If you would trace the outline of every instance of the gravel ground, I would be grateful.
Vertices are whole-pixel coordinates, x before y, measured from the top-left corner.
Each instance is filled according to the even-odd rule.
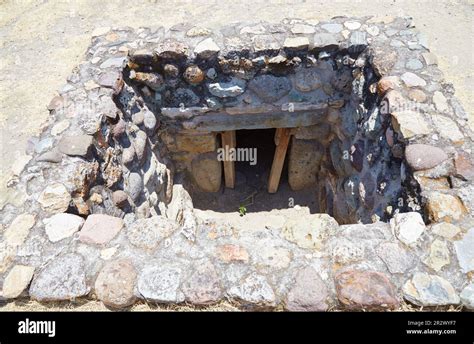
[[[362,0],[274,1],[268,0],[238,1],[211,0],[205,1],[139,1],[131,2],[122,0],[97,2],[92,0],[60,1],[30,1],[22,0],[0,1],[0,166],[0,207],[9,202],[18,203],[23,199],[5,186],[15,162],[20,160],[25,150],[28,138],[38,133],[48,114],[46,106],[65,81],[74,66],[81,62],[84,53],[90,41],[91,32],[98,26],[129,26],[134,27],[162,25],[168,27],[181,22],[190,22],[212,28],[232,21],[259,20],[277,22],[286,17],[296,17],[306,19],[326,19],[337,15],[360,16],[411,15],[414,19],[417,27],[428,36],[432,50],[438,57],[440,67],[449,82],[453,82],[458,97],[469,114],[473,128],[474,99],[472,92],[474,88],[473,33],[474,0]],[[0,310],[30,309],[45,307],[33,302],[8,304]],[[83,310],[100,308],[97,303],[91,302]]]

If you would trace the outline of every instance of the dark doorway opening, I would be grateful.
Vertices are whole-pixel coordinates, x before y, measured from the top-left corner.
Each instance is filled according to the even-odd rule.
[[[277,193],[268,193],[268,182],[276,147],[275,142],[276,129],[270,129],[237,130],[235,134],[236,138],[236,152],[238,158],[254,157],[256,161],[239,161],[235,160],[235,185],[233,189],[225,187],[224,181],[220,191],[216,193],[207,193],[194,189],[191,193],[195,209],[210,210],[221,212],[235,212],[244,207],[246,212],[270,211],[274,209],[287,209],[295,206],[308,207],[311,213],[318,213],[316,189],[297,191],[291,191],[288,182],[288,155],[286,156]],[[249,153],[253,150],[257,154]]]

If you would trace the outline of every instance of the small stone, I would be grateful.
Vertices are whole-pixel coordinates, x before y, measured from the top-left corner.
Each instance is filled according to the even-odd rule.
[[[125,55],[121,57],[116,57],[110,58],[103,62],[100,66],[101,69],[113,68],[117,68],[122,67],[126,59]]]
[[[377,91],[380,96],[382,96],[386,93],[391,90],[398,89],[400,86],[399,78],[396,76],[385,76],[381,78],[377,84]]]
[[[349,41],[349,52],[357,52],[361,51],[366,48],[367,42],[366,32],[356,31],[351,34]]]
[[[183,288],[182,288],[186,301],[198,305],[205,305],[214,303],[218,301],[222,298],[223,292],[222,294],[221,283],[219,277],[214,266],[211,262],[207,261],[196,264],[195,270],[188,280],[183,283]]]
[[[119,233],[122,228],[124,224],[123,220],[119,218],[103,214],[93,214],[88,216],[79,234],[79,240],[83,242],[88,244],[103,245],[109,242]]]
[[[128,195],[122,190],[117,190],[112,193],[112,199],[115,205],[120,208],[124,207],[127,203],[128,199]]]
[[[60,140],[58,144],[59,150],[63,153],[70,156],[77,156],[86,157],[90,151],[93,141],[93,137],[90,135],[64,135]]]
[[[331,33],[337,33],[341,31],[342,31],[343,27],[341,24],[335,23],[328,23],[330,24],[325,24],[321,25],[322,28],[327,31]]]
[[[426,102],[427,98],[427,95],[422,91],[418,89],[412,89],[408,92],[408,96],[411,100],[422,103]]]
[[[358,309],[378,310],[385,309],[393,309],[397,307],[399,303],[396,296],[396,289],[385,274],[373,271],[361,271],[351,270],[336,275],[335,280],[337,296],[340,302],[349,309],[353,310]]]
[[[422,53],[423,58],[427,66],[433,65],[437,65],[438,63],[436,55],[433,54],[433,53],[425,52],[427,53]]]
[[[308,48],[309,46],[309,42],[308,38],[304,37],[287,37],[285,40],[283,45],[285,49],[296,50],[303,50]]]
[[[462,303],[467,309],[474,310],[474,283],[471,283],[463,289],[460,295],[460,298]]]
[[[372,57],[372,65],[376,74],[380,76],[384,76],[390,73],[398,59],[398,54],[394,51],[388,52],[383,49],[378,49],[376,48]]]
[[[183,272],[180,268],[167,264],[161,264],[159,265],[150,265],[145,267],[140,274],[137,283],[139,293],[147,300],[156,302],[173,303],[184,302],[184,294],[179,289]]]
[[[196,26],[188,30],[186,33],[187,36],[190,37],[207,36],[211,34],[211,32],[209,29]]]
[[[33,276],[35,268],[30,266],[19,265],[15,265],[10,271],[6,277],[3,283],[3,297],[7,299],[11,299],[19,297],[28,286]]]
[[[261,24],[255,24],[257,25],[250,26],[246,26],[241,29],[240,32],[241,35],[247,34],[258,35],[262,34],[266,32],[266,28]]]
[[[295,85],[296,89],[302,92],[309,92],[314,90],[320,88],[322,84],[320,78],[320,73],[315,69],[304,69],[306,70],[300,69],[295,75]]]
[[[420,306],[437,306],[455,304],[453,305],[459,304],[460,300],[454,289],[450,283],[444,279],[438,276],[420,272],[416,272],[412,278],[405,283],[402,289],[403,293],[405,299],[414,304]]]
[[[140,83],[144,84],[149,87],[153,90],[156,91],[160,91],[164,85],[164,81],[162,76],[158,73],[152,73],[136,72],[135,74],[135,78],[132,80],[135,80]]]
[[[187,67],[183,75],[184,79],[189,83],[194,85],[197,84],[201,83],[204,79],[204,74],[202,70],[197,66],[196,65],[192,65]]]
[[[410,167],[416,171],[430,169],[439,165],[444,161],[448,159],[448,155],[440,148],[428,145],[422,144],[413,144],[406,147],[405,151],[405,155],[407,162]]]
[[[459,129],[456,123],[451,119],[447,117],[439,115],[434,115],[431,117],[434,125],[441,136],[455,143],[462,143],[464,140],[464,136]]]
[[[158,44],[160,45],[153,51],[157,56],[164,59],[168,59],[179,60],[184,58],[188,55],[189,47],[184,43],[172,39],[168,39]]]
[[[122,118],[113,126],[112,133],[113,137],[116,139],[117,139],[122,135],[126,133],[127,124]]]
[[[148,110],[147,110],[145,111],[144,112],[144,119],[143,123],[146,129],[153,131],[155,128],[157,124],[157,120],[153,112]]]
[[[401,78],[408,88],[409,87],[422,87],[426,86],[426,81],[415,74],[410,72],[405,72],[407,73],[402,74]]]
[[[221,260],[227,263],[236,262],[242,262],[247,263],[249,259],[249,256],[247,251],[244,247],[236,245],[230,244],[226,244],[221,246],[217,247],[216,252],[217,257]]]
[[[51,130],[51,135],[56,136],[63,132],[65,130],[70,126],[70,121],[68,120],[62,120],[54,125]]]
[[[143,130],[140,130],[135,133],[135,137],[133,138],[132,139],[132,144],[134,148],[135,153],[137,157],[140,162],[143,161],[148,140],[148,136],[147,135]]]
[[[462,178],[465,180],[474,180],[474,163],[467,154],[463,153],[458,153],[454,160],[454,162],[457,176]]]
[[[409,69],[412,70],[418,70],[423,68],[423,64],[420,60],[416,59],[412,59],[408,60],[405,66]]]
[[[403,135],[403,138],[407,139],[419,135],[426,135],[431,133],[430,129],[422,114],[414,111],[408,110],[392,112],[392,124],[395,130]]]
[[[455,249],[457,258],[460,266],[463,273],[468,273],[474,271],[474,230],[472,227],[463,237],[461,240],[453,242]]]
[[[263,100],[268,103],[272,103],[277,101],[290,92],[291,88],[291,83],[289,79],[285,77],[277,77],[270,75],[266,74],[257,77],[251,80],[249,84],[249,88],[254,92]]]
[[[413,256],[409,254],[407,250],[397,243],[387,242],[379,245],[376,250],[378,256],[380,257],[387,267],[390,273],[395,274],[402,274],[404,273],[413,267],[415,261]]]
[[[437,110],[441,112],[448,112],[449,108],[449,106],[447,102],[447,100],[443,94],[444,93],[438,92],[440,91],[435,91],[433,95],[433,101]]]
[[[291,28],[291,32],[294,34],[311,34],[315,33],[315,28],[311,25],[310,25],[298,23]]]
[[[428,257],[424,262],[430,267],[434,270],[438,272],[446,265],[450,264],[450,254],[446,242],[438,239],[436,239],[432,244],[430,248],[430,252]]]
[[[107,306],[117,308],[127,307],[133,303],[135,299],[134,290],[137,277],[136,271],[131,261],[126,259],[120,259],[106,264],[99,273],[95,282],[95,292],[99,300],[100,300]]]
[[[458,235],[461,231],[461,229],[457,226],[446,222],[442,222],[436,224],[431,227],[431,231],[435,234],[451,240],[452,239]]]
[[[220,98],[235,97],[245,92],[246,81],[233,77],[230,81],[226,82],[222,82],[210,83],[208,86],[210,93],[215,96]]]
[[[53,259],[34,277],[29,290],[30,298],[40,301],[56,301],[71,300],[88,294],[89,290],[86,283],[84,260],[82,256],[76,253],[69,253]]]
[[[121,79],[119,72],[115,71],[107,71],[109,72],[102,73],[99,78],[98,81],[99,85],[105,87],[109,88],[113,88],[117,85],[117,81]]]
[[[161,216],[153,216],[149,218],[136,220],[127,229],[127,237],[131,244],[139,248],[150,250],[155,249],[161,241],[168,237],[178,229],[178,224],[174,221]]]
[[[179,68],[176,66],[172,64],[165,64],[164,68],[163,68],[165,76],[169,78],[177,78],[179,75]]]
[[[44,220],[45,226],[45,231],[48,237],[51,242],[57,242],[63,239],[71,236],[81,228],[85,220],[81,217],[76,215],[64,213],[59,213],[61,214],[56,214],[51,217]]]
[[[99,88],[100,86],[92,80],[90,80],[84,83],[84,89],[88,91],[92,90],[96,88]]]
[[[248,306],[258,306],[262,307],[275,305],[275,296],[274,292],[264,276],[256,274],[251,274],[244,279],[239,285],[231,287],[228,291],[228,296],[232,299],[237,300]]]
[[[125,186],[125,190],[130,196],[132,200],[136,200],[139,196],[141,193],[143,189],[143,180],[139,173],[135,172],[130,173],[130,174],[126,180]]]
[[[50,213],[58,213],[65,212],[68,208],[71,200],[71,196],[64,185],[60,183],[53,183],[46,187],[40,195],[38,201],[41,205],[44,210]]]
[[[132,163],[135,157],[135,150],[133,145],[123,149],[122,156],[122,163],[127,166],[128,165]]]
[[[322,248],[323,243],[327,240],[331,233],[335,232],[339,225],[332,217],[326,214],[312,214],[308,215],[296,216],[293,218],[287,220],[284,226],[283,237],[288,240],[295,243],[299,246],[303,248],[318,250]]]
[[[460,220],[466,212],[466,210],[464,206],[458,197],[438,192],[431,192],[426,195],[427,201],[427,208],[430,219],[435,222],[439,222],[443,221],[450,222]]]
[[[298,272],[294,283],[288,293],[286,304],[286,308],[290,311],[306,311],[319,312],[326,311],[328,307],[327,301],[329,294],[326,286],[317,272],[312,267],[306,267]]]
[[[407,245],[414,245],[417,241],[425,229],[425,225],[422,218],[420,214],[416,212],[409,212],[407,213],[399,213],[394,216],[390,222],[392,229],[396,235],[398,239]]]
[[[63,97],[58,95],[58,96],[53,97],[53,99],[52,99],[47,107],[48,110],[51,111],[57,110],[63,105],[63,101],[64,101]]]
[[[214,68],[210,68],[207,72],[206,75],[209,79],[213,80],[217,77],[217,73],[215,69]]]
[[[212,38],[207,38],[196,45],[194,52],[197,56],[199,58],[204,59],[208,59],[212,57],[217,54],[220,50],[220,49],[217,44],[216,44]]]
[[[63,157],[62,153],[60,153],[56,146],[55,148],[54,148],[50,151],[44,153],[38,156],[37,159],[38,162],[47,162],[58,163],[62,161],[62,157]]]
[[[19,246],[23,244],[29,233],[31,228],[35,225],[36,220],[35,216],[27,213],[24,213],[17,216],[6,229],[3,235],[7,245],[13,247]]]
[[[367,27],[366,31],[372,36],[377,36],[380,32],[379,28],[376,26],[369,26],[371,27]]]
[[[362,24],[356,21],[347,21],[343,23],[345,24],[344,25],[347,29],[352,30],[356,30],[360,28]]]
[[[313,47],[318,51],[329,51],[336,50],[339,46],[340,42],[337,35],[329,33],[318,33],[314,35],[313,43]]]

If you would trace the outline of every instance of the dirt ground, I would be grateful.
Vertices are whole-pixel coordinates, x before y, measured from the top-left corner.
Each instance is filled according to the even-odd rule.
[[[133,27],[162,25],[168,27],[181,22],[190,22],[214,29],[223,23],[252,20],[263,20],[274,22],[290,17],[322,20],[341,15],[354,16],[401,16],[408,15],[413,17],[418,28],[428,36],[431,49],[438,57],[440,67],[449,82],[454,84],[457,95],[470,115],[471,125],[474,129],[474,99],[473,94],[474,84],[473,37],[474,31],[473,18],[474,0],[301,0],[283,1],[261,0],[243,1],[205,0],[193,1],[189,0],[171,1],[148,0],[144,1],[104,0],[100,2],[93,0],[58,0],[54,1],[0,0],[0,209],[7,203],[20,204],[24,198],[6,187],[6,182],[24,155],[28,138],[37,134],[48,116],[47,105],[56,92],[65,82],[73,67],[82,61],[84,53],[90,41],[92,31],[97,27],[110,26],[129,26]],[[14,304],[7,306],[8,310],[15,308]]]

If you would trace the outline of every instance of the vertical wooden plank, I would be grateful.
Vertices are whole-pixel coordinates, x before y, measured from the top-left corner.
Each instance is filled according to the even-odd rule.
[[[275,135],[275,142],[278,142],[275,152],[268,183],[268,192],[273,193],[277,192],[281,175],[282,170],[284,163],[288,145],[290,137],[291,128],[277,128]]]
[[[229,188],[233,189],[235,185],[235,170],[234,161],[230,161],[224,160],[223,164],[224,168],[225,186]],[[226,131],[221,133],[222,148],[227,150],[236,147],[236,135],[235,131]]]

